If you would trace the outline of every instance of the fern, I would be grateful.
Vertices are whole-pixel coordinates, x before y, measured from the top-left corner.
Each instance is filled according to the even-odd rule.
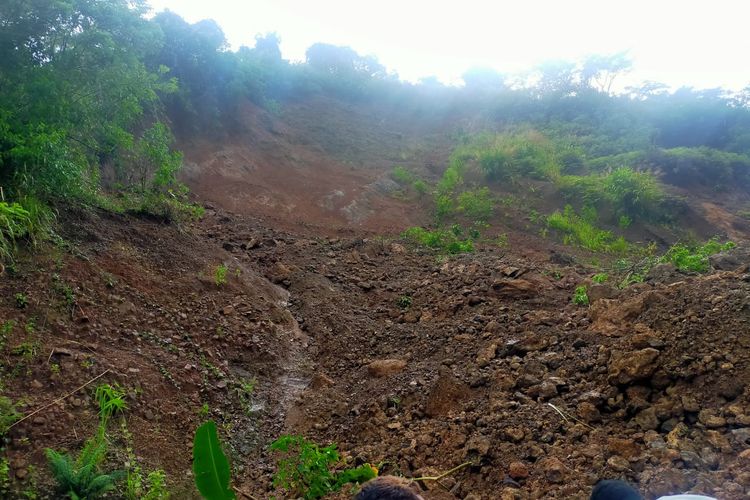
[[[46,449],[46,454],[51,472],[58,486],[58,492],[72,499],[86,500],[99,498],[105,493],[114,489],[117,481],[122,477],[122,473],[118,471],[102,475],[99,470],[99,465],[106,456],[107,446],[102,427],[96,436],[88,441],[76,459],[67,454],[61,453],[52,449]]]

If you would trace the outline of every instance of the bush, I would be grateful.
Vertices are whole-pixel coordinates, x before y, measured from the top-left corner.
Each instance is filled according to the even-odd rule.
[[[91,499],[99,498],[105,493],[114,489],[116,481],[123,475],[119,472],[104,474],[99,473],[99,466],[105,457],[107,450],[107,443],[102,426],[96,436],[88,441],[79,455],[76,459],[51,449],[46,449],[46,454],[52,474],[57,483],[59,493],[72,498]]]
[[[577,176],[564,176],[559,179],[558,185],[567,197],[581,200],[586,206],[610,207],[615,214],[621,218],[618,222],[622,223],[626,221],[627,226],[634,219],[645,219],[654,218],[660,211],[664,193],[658,181],[651,172],[638,172],[628,167],[620,167],[608,173],[581,177]]]
[[[411,184],[414,180],[414,175],[409,171],[405,167],[397,166],[392,169],[391,176],[398,184],[407,185]]]
[[[582,247],[595,252],[603,252],[620,254],[628,251],[630,247],[626,241],[621,237],[615,238],[610,231],[601,230],[580,216],[576,214],[571,206],[567,205],[562,213],[558,211],[547,217],[547,226],[563,234],[565,244],[576,244]]]
[[[402,234],[403,237],[416,243],[422,246],[443,251],[452,254],[472,252],[474,249],[474,245],[471,239],[462,239],[453,232],[444,230],[438,230],[432,231],[419,227],[412,227]]]
[[[576,287],[572,300],[574,304],[584,306],[588,306],[590,302],[589,303],[589,298],[587,294],[587,287],[583,285]]]
[[[16,241],[30,232],[32,228],[30,213],[26,210],[18,203],[9,204],[5,202],[0,202],[0,259],[5,260],[10,260],[15,252]]]
[[[363,483],[377,476],[377,470],[368,464],[335,472],[330,470],[341,460],[334,443],[323,448],[301,436],[284,435],[270,445],[271,450],[283,453],[285,457],[278,460],[278,470],[273,479],[273,486],[286,490],[291,498],[297,498],[301,496],[306,499],[316,499],[339,490],[347,483]]]
[[[665,181],[675,185],[688,186],[695,184],[701,184],[713,187],[725,188],[730,186],[734,183],[745,186],[750,185],[750,159],[749,155],[722,151],[706,147],[691,148],[687,147],[680,147],[669,149],[657,149],[650,152],[647,156],[648,163],[661,170],[664,174]]]
[[[560,176],[561,166],[561,159],[554,144],[541,134],[532,130],[527,131],[479,136],[467,144],[456,149],[452,157],[453,161],[463,164],[467,161],[474,161],[487,178],[492,181],[510,181],[522,177],[529,177],[540,179],[552,180]],[[564,157],[569,161],[568,156],[570,152],[566,150]]]
[[[596,273],[592,278],[593,283],[601,284],[607,281],[608,281],[609,277],[607,273]]]
[[[457,209],[471,219],[478,221],[486,221],[493,215],[494,204],[489,189],[486,187],[465,191],[458,195],[457,199],[458,205]]]
[[[706,272],[710,269],[709,256],[728,250],[736,246],[734,242],[719,243],[718,239],[714,238],[702,245],[687,245],[680,243],[673,245],[660,260],[660,262],[668,262],[674,264],[676,268],[682,271],[698,272],[701,273]]]

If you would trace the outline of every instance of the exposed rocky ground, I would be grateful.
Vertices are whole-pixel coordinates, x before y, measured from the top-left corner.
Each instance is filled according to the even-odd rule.
[[[236,487],[259,498],[268,498],[274,464],[266,445],[283,432],[300,433],[320,443],[335,442],[350,461],[380,464],[381,472],[414,477],[437,474],[467,461],[473,464],[438,483],[425,482],[425,498],[585,498],[596,479],[619,477],[635,482],[649,497],[688,490],[728,499],[746,498],[750,491],[750,260],[744,246],[714,260],[715,270],[707,275],[684,275],[667,266],[657,267],[646,282],[621,291],[606,285],[590,286],[591,308],[571,304],[572,290],[594,271],[571,256],[493,247],[460,257],[442,258],[390,239],[355,233],[320,238],[312,231],[287,232],[268,228],[262,221],[210,209],[200,224],[180,230],[151,221],[73,211],[60,220],[62,243],[21,261],[2,276],[1,320],[17,322],[6,337],[3,359],[5,390],[26,415],[109,370],[100,380],[119,382],[130,391],[126,420],[136,455],[146,469],[164,468],[178,498],[191,497],[190,454],[192,435],[205,402],[220,425],[234,464]],[[44,447],[77,450],[93,431],[97,418],[90,385],[18,424],[9,431],[7,453],[18,488],[35,481],[43,498],[50,490],[43,457]],[[123,464],[127,436],[113,425],[111,463]],[[216,285],[213,273],[219,263],[228,265],[228,284]],[[29,303],[20,309],[14,297],[25,293]],[[252,392],[242,385],[256,380]]]

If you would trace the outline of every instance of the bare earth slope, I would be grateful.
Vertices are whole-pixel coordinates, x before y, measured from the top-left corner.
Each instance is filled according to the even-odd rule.
[[[746,198],[718,200],[694,192],[684,218],[701,238],[720,232],[742,243],[732,253],[714,258],[712,272],[702,276],[679,273],[668,266],[656,267],[643,283],[621,290],[589,283],[590,257],[541,237],[525,201],[549,211],[560,207],[540,191],[516,194],[520,205],[499,207],[494,225],[508,237],[509,247],[487,246],[470,255],[446,258],[407,246],[396,234],[410,225],[430,223],[428,201],[395,195],[389,172],[401,163],[430,181],[439,177],[451,150],[454,125],[472,125],[460,117],[418,117],[406,110],[352,106],[323,99],[287,107],[279,116],[248,106],[244,131],[223,142],[185,141],[187,183],[207,209],[203,220],[179,228],[140,218],[66,209],[59,215],[60,240],[23,256],[0,276],[0,319],[5,392],[28,417],[8,431],[6,452],[17,492],[35,482],[42,498],[54,498],[43,449],[79,451],[97,423],[93,387],[100,382],[119,383],[128,390],[127,433],[118,417],[110,424],[107,469],[123,468],[130,445],[143,469],[165,468],[175,498],[195,498],[190,469],[192,432],[206,418],[216,419],[234,467],[234,486],[256,498],[270,498],[275,464],[267,445],[282,433],[299,433],[320,443],[337,442],[347,461],[379,464],[382,472],[414,477],[437,474],[468,461],[472,465],[440,481],[421,484],[428,499],[586,498],[598,478],[626,478],[650,497],[690,490],[732,500],[750,496],[750,255],[747,222],[733,215]],[[574,306],[570,296],[579,283],[590,284],[591,308]],[[659,228],[633,228],[632,239],[658,236]],[[214,275],[219,264],[227,266],[227,284],[218,285]]]
[[[731,498],[744,498],[750,490],[750,277],[746,250],[715,262],[723,270],[704,276],[687,276],[667,270],[624,292],[598,288],[590,310],[570,304],[571,289],[591,271],[494,249],[445,261],[395,243],[355,237],[325,238],[270,229],[260,220],[210,210],[202,222],[186,233],[148,221],[92,214],[69,215],[61,224],[69,245],[22,264],[2,278],[1,316],[18,322],[7,338],[3,364],[10,373],[6,392],[29,413],[107,370],[102,380],[117,381],[130,390],[126,417],[136,454],[146,468],[163,467],[180,498],[190,497],[190,444],[203,402],[221,425],[235,468],[235,485],[259,498],[268,498],[273,464],[266,445],[282,432],[302,433],[320,442],[336,441],[351,460],[381,463],[382,471],[413,477],[446,470],[467,460],[474,465],[436,484],[427,484],[426,498],[584,498],[596,478],[626,477],[651,495],[690,490]],[[9,456],[14,477],[27,479],[29,464],[41,465],[43,447],[77,450],[95,428],[96,412],[89,387],[16,425],[9,434]],[[110,427],[113,468],[124,462],[125,437],[115,425]],[[227,285],[215,285],[214,268],[223,261],[229,268]],[[27,294],[29,305],[18,310],[12,298],[18,291]],[[48,491],[49,480],[40,466],[35,473],[42,492]],[[34,344],[35,354],[24,356],[18,346]],[[248,395],[241,383],[256,379],[255,390]],[[408,308],[397,305],[403,295],[412,299]],[[65,286],[73,292],[74,302],[66,301]]]

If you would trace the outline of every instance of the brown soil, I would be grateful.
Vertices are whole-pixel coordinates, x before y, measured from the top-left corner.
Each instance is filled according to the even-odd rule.
[[[448,156],[447,128],[441,121],[425,124],[394,112],[392,123],[367,108],[316,107],[286,110],[280,119],[249,108],[248,135],[218,147],[188,144],[188,178],[197,197],[208,203],[206,216],[195,224],[177,227],[137,218],[69,209],[60,212],[60,244],[43,246],[0,275],[0,323],[15,320],[2,349],[5,395],[18,402],[24,415],[45,407],[7,433],[6,456],[18,491],[35,481],[42,498],[54,496],[45,470],[44,448],[78,451],[98,422],[92,388],[97,382],[118,382],[129,391],[127,412],[124,412],[134,451],[144,469],[164,468],[175,498],[194,498],[190,465],[193,430],[206,416],[201,414],[202,404],[218,423],[234,467],[234,486],[257,498],[269,498],[275,465],[268,444],[282,433],[298,433],[320,443],[336,442],[348,461],[379,464],[381,472],[409,477],[438,474],[468,461],[468,467],[436,483],[424,482],[425,499],[586,498],[598,478],[624,478],[636,484],[649,498],[687,490],[733,500],[750,495],[750,252],[745,244],[713,261],[714,270],[705,276],[681,274],[668,266],[656,267],[644,283],[620,290],[587,281],[596,270],[586,264],[592,257],[541,237],[534,218],[521,207],[531,197],[540,207],[551,203],[543,191],[498,210],[497,233],[508,233],[509,247],[481,246],[475,253],[447,259],[377,235],[395,234],[408,225],[430,221],[420,202],[380,190],[403,141],[404,162],[427,177]],[[691,204],[690,216],[748,234],[730,215],[732,210],[718,206]],[[116,417],[110,425],[110,467],[123,467],[128,440]],[[570,298],[578,284],[589,283],[591,308],[574,306]],[[341,144],[332,136],[335,124],[350,114],[350,140]],[[219,263],[229,267],[226,285],[216,285],[214,274]],[[100,380],[45,408],[50,403],[105,372]],[[22,293],[29,304],[19,309],[15,296]],[[255,380],[254,391],[243,391],[242,384]],[[348,165],[348,157],[361,157],[362,164]]]

